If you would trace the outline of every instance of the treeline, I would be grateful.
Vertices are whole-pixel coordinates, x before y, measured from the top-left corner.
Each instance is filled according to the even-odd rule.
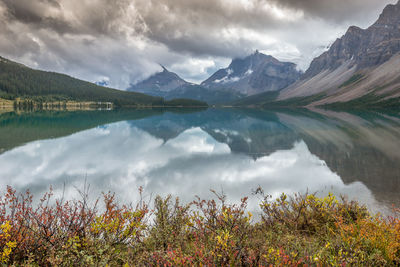
[[[34,265],[41,266],[400,266],[400,220],[394,217],[386,218],[370,215],[366,209],[355,202],[337,199],[331,195],[321,199],[313,195],[297,195],[290,197],[283,195],[274,201],[260,189],[256,190],[260,197],[260,218],[255,220],[247,209],[247,197],[237,204],[227,204],[226,196],[216,194],[216,200],[195,199],[191,204],[181,204],[178,199],[156,197],[153,205],[143,201],[135,205],[119,205],[114,194],[104,194],[102,209],[97,209],[97,202],[93,205],[89,205],[87,192],[83,189],[81,200],[74,201],[52,200],[52,192],[45,195],[37,205],[32,204],[32,195],[28,193],[19,195],[10,187],[0,199],[0,260],[5,264],[16,266]]]
[[[164,102],[165,106],[180,107],[178,106],[193,107],[206,107],[209,105],[205,102],[191,99],[186,99],[178,98],[180,99],[175,99],[169,100]]]
[[[66,75],[52,72],[48,72],[31,69],[27,67],[0,57],[0,98],[12,100],[19,98],[31,100],[37,102],[67,101],[71,100],[78,101],[111,102],[118,106],[138,106],[142,105],[151,106],[162,106],[166,103],[163,98],[149,96],[144,94],[124,91],[99,86],[95,84],[70,77]]]

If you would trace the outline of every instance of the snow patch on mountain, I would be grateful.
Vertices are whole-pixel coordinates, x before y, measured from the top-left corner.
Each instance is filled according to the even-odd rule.
[[[254,71],[252,69],[248,69],[248,70],[245,74],[245,76],[247,76],[251,75]]]
[[[215,83],[219,83],[226,84],[236,82],[240,80],[242,78],[238,77],[232,77],[226,76],[221,79],[218,79],[213,82]]]
[[[230,69],[225,70],[226,72],[226,76],[222,77],[224,78],[214,80],[213,83],[217,83],[216,84],[220,83],[225,84],[234,83],[240,81],[240,80],[249,76],[254,72],[250,67],[245,73],[240,76],[232,76],[232,75],[234,72],[234,70]]]

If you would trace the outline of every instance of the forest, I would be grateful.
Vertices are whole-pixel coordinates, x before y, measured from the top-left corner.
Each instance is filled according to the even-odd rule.
[[[207,106],[208,103],[182,99],[180,100],[166,101],[160,97],[154,97],[139,93],[131,92],[108,88],[84,81],[62,74],[35,70],[22,65],[0,57],[0,98],[11,100],[20,99],[39,103],[61,101],[80,101],[103,102],[111,102],[117,107],[152,106]]]

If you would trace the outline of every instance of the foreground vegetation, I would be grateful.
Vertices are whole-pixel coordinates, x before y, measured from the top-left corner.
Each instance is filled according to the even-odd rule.
[[[283,194],[279,199],[273,200],[260,189],[256,192],[260,197],[261,218],[256,220],[252,218],[252,214],[246,210],[247,197],[238,204],[227,204],[225,196],[216,195],[215,200],[205,200],[197,199],[189,204],[180,204],[178,199],[156,197],[151,207],[142,200],[136,206],[128,205],[118,206],[114,195],[106,194],[103,198],[104,208],[97,208],[97,203],[89,205],[87,193],[81,192],[82,200],[65,202],[61,200],[52,201],[52,192],[45,195],[37,206],[33,207],[31,193],[19,195],[9,187],[0,202],[0,256],[3,263],[13,265],[38,265],[42,266],[61,265],[84,265],[135,266],[139,265],[166,266],[200,265],[205,266],[256,266],[339,265],[343,266],[352,265],[391,265],[395,266],[400,264],[400,220],[396,218],[384,218],[370,215],[365,208],[356,203],[337,199],[331,195],[321,199],[313,195],[296,195],[290,198]]]

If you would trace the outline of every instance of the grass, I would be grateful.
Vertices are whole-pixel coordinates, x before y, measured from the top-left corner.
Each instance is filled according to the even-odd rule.
[[[244,98],[240,100],[233,102],[232,105],[236,107],[252,107],[257,106],[266,109],[287,108],[291,108],[304,107],[312,103],[322,99],[326,96],[326,93],[321,93],[303,97],[296,97],[285,100],[277,100],[279,95],[280,91],[276,91],[274,92],[267,92],[260,94]]]
[[[196,100],[188,99],[171,99],[173,100],[166,101],[164,102],[164,106],[169,107],[208,107],[208,104],[205,102]]]
[[[300,107],[304,107],[314,102],[318,101],[322,99],[326,96],[326,93],[322,92],[322,93],[312,95],[303,97],[296,97],[285,100],[278,101],[269,103],[266,103],[261,107],[266,108],[271,108],[282,107],[289,108]]]
[[[350,101],[344,102],[337,102],[329,104],[323,105],[322,107],[330,109],[347,110],[352,110],[356,109],[363,110],[386,110],[384,109],[391,110],[400,110],[400,97],[395,98],[385,99],[386,95],[379,95],[374,92],[379,90],[379,88],[372,92],[367,94],[363,96]]]
[[[350,202],[345,199],[338,199],[331,195],[321,199],[312,194],[287,196],[283,195],[274,201],[259,188],[255,193],[260,197],[260,219],[256,221],[247,209],[247,198],[236,204],[227,204],[226,196],[215,194],[215,199],[207,200],[196,198],[190,204],[181,204],[179,199],[156,197],[152,204],[141,201],[135,205],[119,205],[112,194],[103,195],[104,209],[97,209],[97,202],[89,206],[87,192],[81,192],[82,199],[70,201],[53,200],[52,192],[45,194],[38,205],[32,205],[33,197],[29,192],[18,195],[10,186],[0,201],[0,250],[1,261],[5,264],[17,266],[99,266],[248,266],[324,266],[328,265],[337,266],[398,266],[400,262],[400,220],[394,217],[386,218],[369,214],[366,208],[355,202]]]
[[[359,82],[364,76],[363,74],[356,74],[354,75],[348,80],[338,87],[341,88],[346,87],[355,83]]]
[[[269,103],[275,101],[279,95],[280,91],[275,91],[271,92],[266,92],[259,94],[251,96],[246,97],[235,101],[230,104],[233,106],[260,106],[265,103]]]

